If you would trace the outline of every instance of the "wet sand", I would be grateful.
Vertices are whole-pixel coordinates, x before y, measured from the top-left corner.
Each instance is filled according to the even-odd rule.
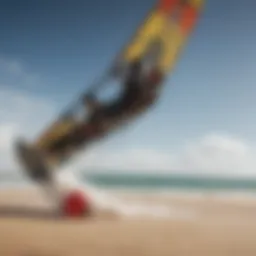
[[[82,256],[86,255],[95,256],[115,256],[119,255],[128,256],[163,256],[256,256],[256,200],[221,200],[210,195],[202,198],[189,198],[177,196],[167,196],[163,197],[155,196],[130,195],[122,196],[126,201],[141,201],[153,203],[160,202],[180,211],[187,212],[189,217],[181,217],[177,215],[167,220],[161,219],[156,220],[145,219],[121,220],[104,216],[85,220],[64,220],[56,217],[51,207],[41,194],[22,189],[0,191],[0,256]]]

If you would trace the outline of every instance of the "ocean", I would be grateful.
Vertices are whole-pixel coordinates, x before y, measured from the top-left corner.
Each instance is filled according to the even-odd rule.
[[[172,174],[168,175],[162,175],[132,174],[104,173],[88,174],[87,170],[86,173],[82,173],[78,176],[80,180],[91,184],[97,187],[105,189],[113,189],[115,190],[120,189],[138,191],[136,190],[145,191],[178,191],[210,191],[208,192],[217,191],[240,191],[254,193],[256,194],[256,179],[244,178],[229,178],[211,177],[207,177],[188,175],[176,175]],[[15,173],[0,173],[0,186],[19,185],[25,185],[31,183],[28,179],[21,174]]]
[[[143,189],[141,188],[150,189],[166,189],[197,190],[255,190],[256,193],[256,179],[248,179],[214,178],[194,176],[164,175],[148,175],[136,174],[130,175],[124,174],[120,175],[116,174],[98,174],[94,175],[81,175],[84,180],[88,179],[92,183],[98,186],[110,188],[126,188]]]

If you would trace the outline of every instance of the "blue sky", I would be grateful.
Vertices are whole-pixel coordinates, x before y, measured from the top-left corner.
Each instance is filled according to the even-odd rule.
[[[205,5],[205,9],[196,29],[175,68],[165,85],[164,92],[157,107],[151,112],[124,131],[115,135],[107,142],[110,149],[117,149],[148,147],[155,150],[173,153],[180,149],[187,141],[192,141],[208,134],[227,134],[249,142],[254,147],[256,143],[256,124],[255,113],[256,77],[254,73],[256,65],[256,36],[255,29],[256,19],[255,12],[256,4],[255,0],[208,0]],[[32,95],[53,104],[57,112],[74,99],[78,93],[89,85],[102,73],[122,46],[131,35],[138,24],[153,4],[154,0],[138,0],[120,1],[115,0],[59,1],[5,0],[0,2],[0,61],[8,63],[16,63],[16,69],[12,65],[12,72],[17,71],[17,67],[29,78],[22,82],[0,69],[0,90],[13,90]]]

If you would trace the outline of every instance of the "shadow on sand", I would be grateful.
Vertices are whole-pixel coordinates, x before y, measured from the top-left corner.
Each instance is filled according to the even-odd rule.
[[[53,210],[41,209],[31,207],[13,206],[0,206],[0,218],[21,218],[32,219],[51,220],[62,219],[61,217],[57,212]]]

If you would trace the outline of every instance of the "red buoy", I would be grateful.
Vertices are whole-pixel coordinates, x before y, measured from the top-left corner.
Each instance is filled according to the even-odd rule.
[[[63,212],[64,216],[69,217],[84,217],[89,215],[90,213],[90,203],[88,199],[84,193],[80,191],[76,190],[68,193],[66,197],[64,198],[63,203]]]

